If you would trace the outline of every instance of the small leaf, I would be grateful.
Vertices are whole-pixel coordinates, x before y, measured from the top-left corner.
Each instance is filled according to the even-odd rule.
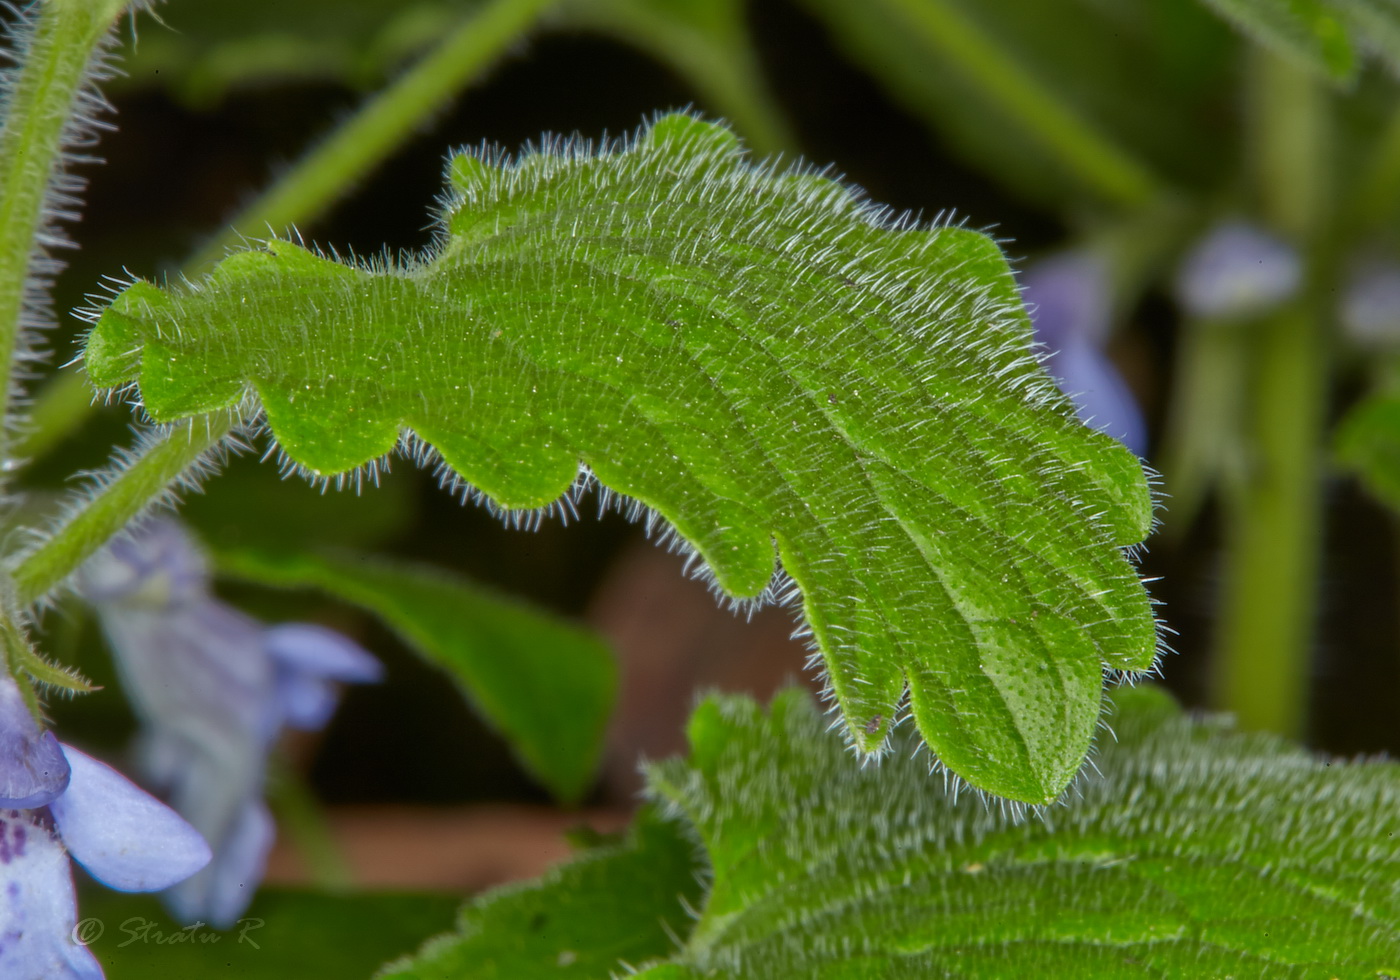
[[[1321,0],[1201,0],[1255,41],[1288,57],[1320,74],[1340,82],[1349,82],[1356,73],[1357,59],[1341,18]]]
[[[376,614],[425,659],[447,671],[479,712],[504,734],[529,771],[564,801],[576,801],[591,785],[602,749],[604,732],[615,698],[616,666],[606,643],[585,629],[437,568],[356,556],[280,555],[261,551],[243,550],[219,554],[219,570],[276,587],[313,587]]]
[[[1336,436],[1336,455],[1342,465],[1356,473],[1369,491],[1392,509],[1400,510],[1400,392],[1388,391],[1371,395],[1353,408],[1341,423]]]
[[[412,431],[450,478],[464,480],[500,508],[543,508],[592,480],[660,515],[695,549],[729,595],[752,598],[775,586],[775,556],[801,591],[805,615],[854,744],[877,752],[906,702],[941,761],[980,789],[1032,802],[1053,800],[1078,770],[1095,732],[1104,670],[1143,671],[1155,658],[1155,626],[1146,594],[1121,550],[1146,535],[1153,507],[1139,460],[1115,441],[1082,425],[1029,348],[1029,324],[1004,257],[991,238],[958,227],[918,227],[862,203],[850,189],[807,171],[750,165],[729,129],[676,114],[603,151],[557,142],[516,159],[450,167],[456,192],[442,217],[441,249],[401,268],[346,266],[284,241],[228,257],[202,282],[163,289],[138,281],[113,300],[88,337],[85,366],[97,385],[138,384],[146,412],[165,422],[258,397],[283,452],[321,478],[372,462]]]
[[[1077,797],[1028,819],[1012,819],[969,793],[959,797],[929,779],[908,738],[879,766],[864,766],[833,736],[805,693],[780,695],[766,714],[746,698],[716,698],[702,704],[690,726],[694,757],[652,767],[651,791],[696,826],[714,877],[702,916],[675,962],[695,971],[655,976],[786,978],[833,977],[1094,977],[1161,976],[1373,977],[1400,972],[1400,768],[1393,762],[1339,763],[1317,759],[1270,736],[1234,735],[1224,722],[1192,723],[1157,689],[1118,692],[1115,741],[1105,742],[1095,762],[1103,776],[1084,775]]]
[[[503,887],[473,902],[463,910],[459,931],[433,940],[415,956],[387,967],[379,980],[533,980],[537,978],[599,978],[622,975],[625,969],[670,956],[693,922],[687,910],[700,900],[695,847],[673,822],[660,819],[651,808],[643,808],[624,842],[599,848],[548,873],[536,883]]]

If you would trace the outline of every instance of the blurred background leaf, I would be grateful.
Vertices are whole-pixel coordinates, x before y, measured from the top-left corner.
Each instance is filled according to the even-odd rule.
[[[356,555],[279,554],[248,549],[222,552],[216,557],[219,571],[270,586],[317,589],[376,614],[427,660],[446,671],[474,707],[509,740],[528,770],[564,802],[576,802],[594,780],[615,695],[617,670],[607,645],[587,630],[440,569]]]

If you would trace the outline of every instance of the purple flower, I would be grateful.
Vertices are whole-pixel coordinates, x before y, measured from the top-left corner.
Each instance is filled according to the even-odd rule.
[[[1371,259],[1359,263],[1352,272],[1343,295],[1340,311],[1340,319],[1347,336],[1361,347],[1372,350],[1392,350],[1400,345],[1400,266],[1393,262]]]
[[[13,679],[0,676],[0,763],[6,796],[0,796],[0,977],[63,980],[101,980],[104,972],[88,949],[73,940],[77,909],[68,854],[98,881],[120,891],[156,891],[192,876],[211,861],[211,850],[201,835],[180,816],[104,764],[71,747],[41,735]],[[53,769],[55,748],[60,766]]]
[[[124,687],[143,722],[138,754],[141,772],[212,844],[215,857],[209,867],[165,894],[173,914],[185,921],[203,920],[223,929],[232,925],[247,906],[261,878],[274,835],[273,821],[262,800],[267,755],[285,726],[313,730],[327,723],[337,701],[336,683],[373,683],[383,674],[379,662],[345,637],[320,627],[300,624],[267,627],[212,596],[204,559],[183,529],[171,519],[150,522],[113,543],[83,569],[81,589],[96,609],[117,661]]]
[[[1238,219],[1219,224],[1193,247],[1182,262],[1176,282],[1177,300],[1189,315],[1204,319],[1241,320],[1262,314],[1290,299],[1298,290],[1302,277],[1302,266],[1298,255],[1290,246],[1259,228]]]
[[[1079,417],[1087,424],[1116,437],[1140,456],[1145,454],[1147,441],[1145,424],[1129,388],[1102,351],[1110,332],[1111,320],[1106,268],[1100,258],[1085,252],[1069,252],[1042,260],[1028,269],[1022,277],[1022,294],[1031,314],[1037,339],[1051,352],[1045,367],[1075,404]]]

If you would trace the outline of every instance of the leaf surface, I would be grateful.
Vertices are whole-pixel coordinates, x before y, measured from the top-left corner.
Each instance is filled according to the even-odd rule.
[[[277,587],[313,587],[376,614],[425,659],[446,671],[481,714],[503,733],[528,770],[560,798],[577,801],[594,780],[616,691],[616,664],[606,643],[590,631],[438,568],[352,555],[281,554],[247,549],[220,553],[220,570]]]
[[[1095,759],[1101,777],[1085,772],[1074,798],[1016,822],[970,793],[955,797],[925,775],[926,763],[907,739],[881,766],[862,766],[832,737],[806,695],[789,692],[766,713],[746,699],[712,699],[699,707],[690,724],[691,759],[664,762],[651,771],[652,791],[696,826],[712,868],[713,884],[703,914],[678,961],[701,977],[1297,976],[1374,977],[1400,968],[1400,768],[1390,762],[1340,763],[1316,758],[1271,736],[1234,734],[1222,721],[1192,722],[1157,689],[1119,691],[1115,740],[1104,740]]]
[[[329,478],[406,447],[503,509],[547,508],[593,481],[665,519],[732,597],[766,597],[787,590],[774,559],[800,591],[806,620],[854,744],[877,752],[905,703],[942,762],[980,789],[1034,803],[1053,799],[1077,772],[1094,734],[1104,670],[1142,671],[1154,662],[1156,629],[1146,594],[1122,549],[1144,538],[1153,508],[1140,462],[1119,443],[1082,425],[1037,360],[1015,283],[995,242],[965,228],[916,226],[863,203],[849,188],[809,171],[750,165],[730,130],[685,116],[667,116],[626,142],[597,151],[578,143],[552,143],[514,159],[462,155],[453,160],[440,247],[420,261],[385,268],[345,264],[282,241],[228,257],[205,280],[164,289],[137,281],[104,311],[86,341],[86,370],[99,386],[137,383],[146,412],[163,422],[258,398],[283,453],[313,474]]]
[[[878,766],[864,765],[832,734],[805,692],[785,692],[766,712],[748,698],[722,697],[704,701],[690,720],[691,757],[650,767],[650,792],[701,845],[705,898],[684,897],[700,918],[670,924],[679,943],[625,961],[649,980],[945,977],[966,980],[1028,976],[1058,978],[1184,977],[1367,978],[1395,975],[1400,953],[1400,767],[1391,762],[1342,763],[1316,758],[1271,736],[1237,734],[1222,720],[1192,721],[1157,689],[1117,691],[1113,721],[1116,731],[1070,800],[1020,820],[931,778],[911,736]],[[516,951],[529,949],[540,964],[560,948],[538,943],[529,927],[533,916],[566,921],[604,888],[602,941],[571,935],[568,950],[597,977],[632,974],[610,950],[611,908],[653,905],[637,924],[676,909],[682,862],[669,863],[672,885],[659,887],[661,861],[612,861],[605,876],[587,859],[525,886],[482,897],[465,911],[460,933],[439,939],[394,977],[442,980],[547,975],[525,971]]]

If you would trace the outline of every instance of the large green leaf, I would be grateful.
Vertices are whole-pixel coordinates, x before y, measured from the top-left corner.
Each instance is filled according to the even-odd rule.
[[[528,769],[562,800],[577,801],[593,782],[616,692],[616,666],[607,645],[593,633],[438,568],[346,555],[281,554],[247,549],[220,553],[221,571],[280,587],[313,587],[366,609],[378,616],[426,659],[448,672],[483,716],[503,733]]]
[[[659,819],[651,808],[643,809],[625,841],[598,848],[532,883],[501,888],[468,905],[463,911],[458,932],[434,939],[417,955],[387,968],[380,980],[512,980],[605,978],[619,974],[624,964],[637,965],[672,955],[693,922],[689,909],[699,903],[702,891],[697,874],[702,870],[694,842],[684,837],[676,823]]]
[[[785,692],[766,713],[747,698],[712,698],[690,720],[691,757],[652,767],[650,792],[699,835],[710,885],[699,917],[672,954],[657,948],[647,978],[1003,978],[1236,977],[1373,979],[1400,973],[1400,767],[1391,762],[1340,763],[1314,757],[1271,736],[1236,734],[1223,720],[1191,721],[1162,692],[1145,687],[1116,694],[1115,739],[1105,743],[1074,798],[1026,818],[949,788],[930,774],[911,737],[878,766],[864,765],[833,735],[805,693]],[[489,946],[478,935],[487,920],[468,910],[466,935],[438,940],[414,977],[454,980],[510,975],[517,962],[500,952],[529,946],[545,954],[522,926],[528,914],[565,917],[591,894],[565,868],[531,889],[503,896],[521,910],[513,921],[495,917]],[[652,918],[675,908],[651,875],[618,867],[606,884],[615,907],[655,900]],[[585,940],[570,951],[596,965],[586,976],[621,974],[606,940],[594,948]]]
[[[1115,441],[1080,424],[1031,351],[1029,324],[1004,258],[992,239],[959,227],[919,227],[866,205],[848,188],[810,172],[749,165],[730,130],[683,116],[666,116],[629,142],[598,151],[556,142],[512,160],[457,157],[438,250],[421,261],[388,268],[344,264],[281,241],[227,258],[203,281],[163,289],[138,281],[116,297],[87,338],[86,368],[97,385],[137,383],[145,410],[158,421],[182,418],[257,397],[283,453],[315,475],[328,478],[405,447],[504,508],[546,508],[593,479],[668,521],[732,597],[782,594],[774,555],[800,591],[807,623],[855,746],[877,752],[906,703],[941,762],[980,789],[1034,803],[1053,799],[1077,772],[1096,730],[1103,670],[1143,671],[1154,661],[1155,626],[1145,591],[1121,550],[1146,535],[1152,507],[1140,461]]]
[[[186,928],[170,919],[155,896],[122,894],[95,888],[85,891],[79,902],[80,925],[75,930],[100,961],[108,980],[188,980],[212,977],[236,977],[240,980],[305,980],[312,977],[363,978],[422,941],[423,937],[450,926],[457,902],[452,896],[372,893],[336,896],[263,888],[238,924],[222,934],[201,923]]]

